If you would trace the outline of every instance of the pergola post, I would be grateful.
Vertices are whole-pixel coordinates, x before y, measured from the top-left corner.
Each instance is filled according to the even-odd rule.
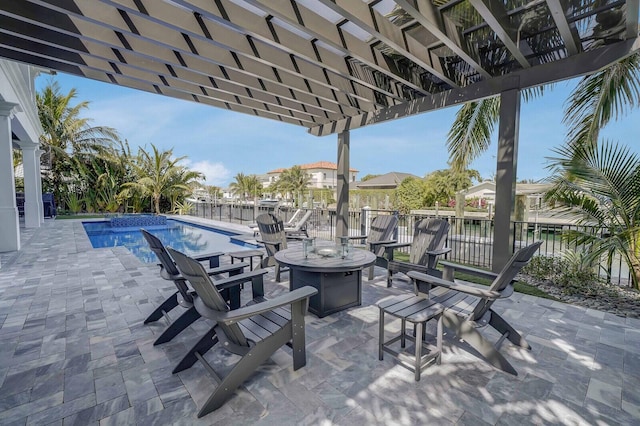
[[[349,130],[338,133],[337,179],[337,197],[336,220],[336,238],[343,236],[348,236],[349,200],[349,155],[350,157],[349,148],[350,143],[349,138]]]
[[[513,241],[515,192],[519,127],[520,99],[520,89],[512,88],[503,91],[500,96],[500,111],[496,177],[495,204],[492,268],[494,272],[499,272],[509,259],[513,251]]]
[[[19,219],[16,204],[14,173],[13,165],[11,120],[14,109],[18,104],[7,102],[0,102],[0,225],[0,252],[16,251],[20,249]]]
[[[40,186],[37,181],[40,179],[39,159],[40,155],[38,145],[34,143],[22,143],[21,147],[23,155],[24,187],[25,197],[24,211],[26,228],[35,228],[40,227],[41,221],[41,217],[43,217],[42,200],[42,195],[39,191]]]
[[[36,180],[37,188],[37,192],[39,195],[38,202],[39,220],[41,225],[44,224],[44,210],[42,196],[42,178],[41,161],[41,157],[45,152],[39,148],[36,152],[36,174],[37,178]]]

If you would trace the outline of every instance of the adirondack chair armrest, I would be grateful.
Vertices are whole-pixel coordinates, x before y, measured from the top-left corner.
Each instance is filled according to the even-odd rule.
[[[255,270],[236,275],[231,276],[214,282],[217,288],[221,290],[233,287],[249,281],[253,281],[254,279],[264,275],[268,272],[263,269],[257,269]],[[260,294],[261,297],[264,294]]]
[[[292,305],[298,302],[304,301],[317,293],[317,289],[310,286],[305,286],[298,289],[294,290],[272,299],[259,303],[234,310],[225,312],[221,312],[211,311],[212,319],[223,322],[226,324],[232,324],[259,314],[271,311],[277,308]]]
[[[274,246],[275,250],[275,251],[279,251],[281,248],[282,242],[269,242],[259,239],[255,240],[259,243],[270,246]]]
[[[442,248],[442,249],[427,251],[425,252],[429,255],[437,256],[445,254],[450,252],[451,250],[451,248]]]
[[[352,240],[356,240],[367,239],[368,237],[368,235],[361,235],[357,236],[348,236],[348,239]]]
[[[411,243],[399,243],[395,241],[394,241],[384,244],[385,248],[386,249],[394,249],[406,247],[410,247],[411,245]]]
[[[209,261],[209,268],[216,268],[220,266],[219,261],[219,257],[225,253],[219,252],[214,253],[202,255],[198,257],[194,257],[194,259],[200,262],[205,261]],[[167,274],[164,267],[161,262],[156,264],[161,268],[161,276],[166,279],[171,280],[175,279],[179,279],[180,275],[171,275]]]
[[[501,293],[494,291],[486,290],[457,282],[452,282],[430,275],[414,271],[411,271],[406,274],[414,281],[414,287],[417,294],[418,290],[418,286],[417,282],[424,282],[431,286],[439,286],[486,299],[491,300],[495,300],[501,298]]]
[[[449,276],[453,277],[453,272],[458,271],[466,273],[483,278],[487,278],[493,280],[499,275],[493,272],[477,268],[471,266],[448,262],[449,261],[442,261],[438,263],[443,266],[444,270],[443,276]],[[451,275],[447,275],[447,273],[451,273]]]
[[[242,273],[243,268],[251,266],[246,262],[237,263],[226,265],[208,270],[207,273],[209,276],[216,275],[224,273],[238,271],[238,270]]]
[[[194,259],[200,262],[205,261],[209,261],[209,267],[212,268],[218,267],[220,266],[219,257],[225,254],[221,252],[213,252],[215,253],[205,254],[201,255],[197,257],[194,257]]]
[[[397,243],[397,240],[384,240],[386,241],[382,241],[368,242],[369,246],[373,248],[381,245],[387,247],[385,246],[391,245]]]

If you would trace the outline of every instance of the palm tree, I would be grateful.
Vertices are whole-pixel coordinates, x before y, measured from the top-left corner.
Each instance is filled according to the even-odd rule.
[[[140,148],[134,167],[135,181],[126,183],[121,186],[126,190],[131,189],[151,197],[156,215],[160,213],[160,201],[163,196],[168,197],[177,190],[190,191],[189,184],[194,180],[202,178],[202,174],[198,172],[184,173],[184,167],[177,164],[186,157],[173,158],[173,150],[161,151],[152,144],[152,152],[147,152],[144,148]]]
[[[257,198],[261,196],[263,192],[263,185],[256,175],[246,175],[243,173],[238,173],[235,177],[235,182],[230,183],[230,188],[233,194],[239,196],[244,201],[251,196]]]
[[[51,161],[51,184],[56,197],[60,200],[62,193],[62,187],[64,179],[72,169],[70,158],[76,155],[94,155],[120,139],[116,130],[110,127],[100,126],[90,126],[90,119],[80,117],[81,112],[89,107],[89,102],[83,101],[72,107],[71,103],[77,95],[76,90],[72,88],[67,95],[61,94],[61,88],[57,82],[50,80],[47,85],[41,92],[36,94],[36,101],[40,121],[44,131],[40,141],[50,151]]]
[[[293,195],[302,193],[308,188],[310,177],[300,166],[294,166],[289,169],[284,170],[273,186],[275,190],[283,194],[288,194]],[[298,200],[297,199],[296,204],[297,206]]]
[[[619,253],[630,268],[634,287],[639,290],[640,276],[640,157],[630,152],[628,148],[619,146],[605,141],[598,146],[592,143],[575,146],[566,146],[557,150],[559,156],[553,159],[554,174],[553,187],[547,194],[547,200],[561,204],[560,210],[577,216],[581,225],[593,225],[601,231],[596,234],[587,230],[576,230],[563,233],[563,238],[578,245],[590,246],[589,255],[592,260],[598,259],[603,255],[607,255],[608,265],[607,271],[610,278],[612,261],[614,253]]]
[[[231,193],[238,196],[243,200],[245,200],[248,192],[247,180],[248,176],[241,172],[234,177],[235,181],[230,184]]]
[[[182,209],[178,209],[178,205],[183,203],[185,197],[193,192],[198,182],[205,177],[202,173],[192,170],[182,166],[178,166],[171,176],[171,181],[169,185],[169,188],[166,193],[171,202],[171,211],[185,210],[185,205]]]
[[[584,78],[571,95],[568,102],[563,121],[569,126],[567,145],[576,147],[583,145],[596,144],[599,136],[599,130],[607,125],[612,118],[616,120],[627,112],[629,108],[640,106],[640,53],[636,53],[613,64],[604,70]]]
[[[628,109],[640,105],[640,53],[636,53],[594,74],[583,78],[573,92],[566,104],[564,122],[569,125],[567,140],[568,146],[576,146],[585,143],[596,143],[599,130],[607,124],[612,118],[616,119],[624,114]],[[449,163],[453,168],[464,169],[489,147],[491,134],[499,117],[500,98],[497,96],[479,101],[465,104],[458,112],[448,135],[447,146],[449,153]],[[543,93],[543,87],[522,91],[525,101]]]

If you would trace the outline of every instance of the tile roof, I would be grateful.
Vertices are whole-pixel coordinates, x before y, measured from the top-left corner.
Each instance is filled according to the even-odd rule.
[[[337,164],[332,162],[326,161],[320,161],[316,162],[307,164],[299,165],[303,170],[316,169],[320,169],[337,170]],[[280,168],[267,172],[267,174],[271,174],[282,173],[287,168]],[[359,170],[351,168],[350,169],[351,172],[358,172]]]

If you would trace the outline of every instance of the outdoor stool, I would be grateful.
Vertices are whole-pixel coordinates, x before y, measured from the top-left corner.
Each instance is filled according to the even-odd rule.
[[[421,372],[433,358],[437,364],[441,364],[442,340],[443,324],[442,320],[443,306],[424,297],[416,296],[412,294],[405,294],[384,299],[377,303],[380,310],[379,329],[379,360],[383,360],[383,353],[387,352],[399,360],[402,365],[415,373],[415,380],[419,382]],[[384,337],[384,317],[385,313],[401,319],[401,326],[400,335],[396,336],[385,342]],[[436,346],[424,342],[424,333],[426,322],[437,319]],[[415,343],[415,354],[411,355],[403,351],[398,352],[389,347],[400,339],[400,348],[405,348],[407,339]],[[415,337],[406,333],[406,322],[414,323]],[[423,350],[427,352],[424,356]]]
[[[253,257],[259,257],[260,261],[259,262],[260,265],[262,262],[262,260],[265,254],[262,250],[246,250],[244,251],[233,252],[227,253],[231,259],[231,263],[233,264],[235,259],[239,259],[241,263],[245,258],[249,258],[250,268],[253,271]]]

